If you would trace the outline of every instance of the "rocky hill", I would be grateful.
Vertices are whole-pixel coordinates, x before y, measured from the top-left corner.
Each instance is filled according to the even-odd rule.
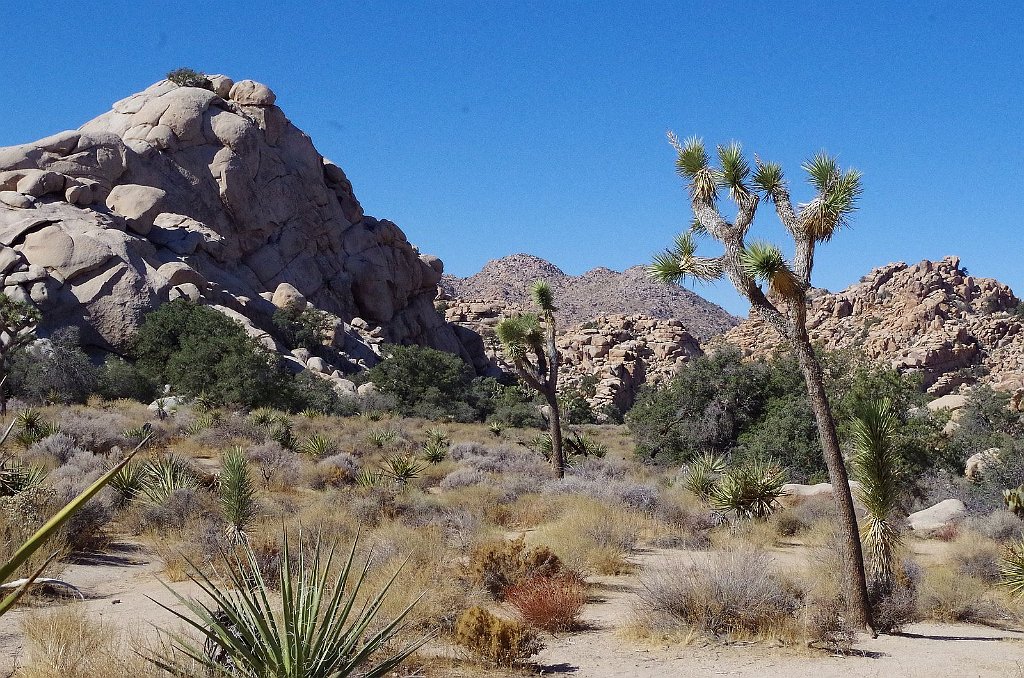
[[[921,374],[930,393],[940,396],[976,383],[987,383],[998,389],[1012,391],[1024,388],[1024,318],[1020,301],[1009,287],[995,280],[969,275],[956,256],[936,262],[926,260],[914,265],[895,263],[874,269],[859,282],[838,293],[815,292],[807,315],[811,339],[829,349],[858,348],[870,358],[885,362],[902,371]],[[756,319],[747,320],[718,339],[738,346],[749,355],[766,355],[780,347],[775,334]]]
[[[441,284],[442,298],[491,302],[500,301],[510,306],[519,307],[529,306],[529,288],[536,280],[545,280],[553,287],[559,312],[558,321],[564,327],[579,325],[605,315],[644,316],[656,319],[672,319],[680,321],[694,337],[704,341],[735,326],[738,320],[720,307],[681,287],[661,284],[651,280],[641,265],[620,273],[606,268],[597,268],[578,276],[568,275],[546,260],[528,254],[516,254],[488,262],[481,271],[467,278],[444,275]]]
[[[438,258],[416,252],[397,225],[365,215],[343,170],[319,154],[308,136],[289,122],[268,86],[212,75],[210,88],[184,87],[165,80],[114,104],[113,109],[79,128],[24,145],[0,149],[0,288],[11,297],[38,305],[44,316],[43,334],[56,325],[78,324],[88,345],[105,350],[120,351],[146,311],[169,299],[185,297],[213,306],[243,323],[249,331],[270,344],[271,317],[278,305],[299,298],[332,315],[339,358],[362,364],[374,361],[374,347],[382,341],[425,344],[457,353],[479,364],[484,359],[477,345],[474,356],[436,313],[433,303],[443,266]]]

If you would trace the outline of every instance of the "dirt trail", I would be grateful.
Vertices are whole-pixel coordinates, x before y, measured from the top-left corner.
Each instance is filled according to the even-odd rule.
[[[179,609],[176,599],[161,582],[162,561],[152,553],[135,544],[113,544],[107,553],[83,558],[64,569],[59,578],[78,587],[85,596],[84,606],[91,617],[101,619],[115,629],[134,637],[155,638],[155,627],[177,628],[178,620],[154,600]],[[28,607],[19,607],[0,618],[0,675],[6,675],[16,663],[23,663],[23,646],[20,625],[25,616],[35,610],[54,608],[67,602],[54,602]],[[179,582],[171,584],[175,591],[187,596],[197,591],[192,582]]]
[[[852,656],[831,656],[819,651],[754,643],[714,644],[697,639],[688,644],[656,645],[622,637],[619,633],[630,621],[632,596],[638,584],[637,576],[595,577],[597,595],[582,615],[590,630],[547,640],[547,647],[536,659],[544,675],[568,675],[589,678],[659,678],[719,676],[747,676],[801,678],[899,677],[1024,678],[1024,633],[971,625],[919,624],[909,626],[903,636],[882,636],[874,640],[863,634],[856,644],[857,653]],[[693,552],[657,550],[638,555],[636,562],[642,567],[662,567],[669,563],[697,563],[708,555]]]

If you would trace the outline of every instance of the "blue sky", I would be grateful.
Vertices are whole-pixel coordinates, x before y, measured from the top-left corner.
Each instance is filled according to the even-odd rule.
[[[0,145],[21,143],[77,126],[180,65],[266,82],[291,120],[311,136],[321,152],[345,168],[367,213],[395,220],[421,249],[441,255],[450,273],[470,275],[492,258],[523,251],[547,258],[571,274],[602,266],[619,269],[646,262],[691,220],[664,134],[668,128],[715,143],[738,139],[751,152],[784,165],[796,199],[808,197],[798,164],[822,148],[864,172],[865,193],[852,227],[819,251],[814,283],[836,291],[877,265],[957,254],[973,274],[998,278],[1024,294],[1020,262],[1024,211],[1024,12],[1017,3],[771,3],[453,2],[277,2],[273,12],[249,10],[254,2],[100,3],[87,8],[4,1],[0,6],[5,32],[0,48]],[[740,315],[746,307],[727,284],[696,290]],[[754,226],[762,236],[783,239],[772,215],[765,213]]]

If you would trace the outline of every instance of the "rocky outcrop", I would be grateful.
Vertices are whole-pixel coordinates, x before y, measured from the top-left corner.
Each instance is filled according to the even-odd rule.
[[[425,344],[472,358],[454,330],[440,319],[432,303],[443,271],[439,258],[420,255],[396,224],[365,215],[343,171],[318,153],[309,137],[287,119],[267,85],[212,76],[213,91],[164,81],[114,104],[113,109],[79,128],[24,145],[0,149],[0,286],[9,296],[38,304],[44,315],[43,333],[57,325],[78,324],[87,343],[107,350],[121,351],[146,312],[166,300],[185,296],[228,312],[256,335],[271,329],[271,317],[282,299],[301,300],[335,318],[334,345],[355,363],[371,362],[381,341]]]
[[[873,270],[858,283],[836,294],[816,289],[811,295],[808,313],[808,327],[812,341],[828,349],[856,348],[872,359],[885,362],[904,373],[920,374],[930,393],[937,396],[956,392],[960,387],[980,382],[991,384],[994,388],[1013,391],[1024,387],[1024,318],[1019,315],[1020,301],[1007,286],[995,280],[968,275],[955,256],[936,262],[926,260],[912,266],[898,262]],[[756,319],[750,319],[723,335],[720,340],[740,347],[747,355],[765,356],[781,348],[777,335]]]
[[[699,344],[680,320],[651,318],[645,316],[601,315],[582,325],[560,330],[555,338],[561,361],[560,387],[584,387],[587,381],[593,381],[594,393],[587,399],[594,411],[603,412],[609,405],[623,413],[631,407],[641,386],[659,383],[669,378],[691,358],[703,354]],[[459,301],[449,304],[445,319],[480,339],[492,369],[511,370],[511,366],[506,362],[493,329],[501,319],[523,310],[497,301]],[[555,319],[561,320],[560,311]]]
[[[559,322],[566,327],[583,324],[603,315],[641,316],[665,320],[678,320],[701,342],[734,327],[739,321],[717,305],[680,286],[663,284],[652,280],[643,266],[632,267],[621,273],[607,268],[597,268],[578,276],[567,275],[552,263],[531,255],[515,254],[487,262],[479,273],[467,278],[443,276],[439,298],[443,301],[480,299],[523,307],[529,305],[529,289],[535,281],[544,280],[552,286],[559,311]]]

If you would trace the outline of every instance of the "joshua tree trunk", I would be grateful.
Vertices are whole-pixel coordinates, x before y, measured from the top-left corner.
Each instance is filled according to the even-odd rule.
[[[839,520],[842,527],[841,534],[846,557],[842,561],[846,570],[845,574],[846,594],[850,609],[860,617],[856,622],[866,627],[872,635],[876,635],[872,622],[870,601],[868,595],[859,527],[849,486],[848,476],[840,448],[832,409],[825,390],[822,369],[805,330],[801,326],[793,343],[805,381],[811,407],[816,419],[824,458],[833,488],[833,496]]]
[[[549,432],[552,444],[552,457],[551,462],[556,475],[560,479],[564,478],[565,468],[565,461],[561,431],[560,418],[560,408],[556,394],[552,392],[545,394],[550,409]]]

